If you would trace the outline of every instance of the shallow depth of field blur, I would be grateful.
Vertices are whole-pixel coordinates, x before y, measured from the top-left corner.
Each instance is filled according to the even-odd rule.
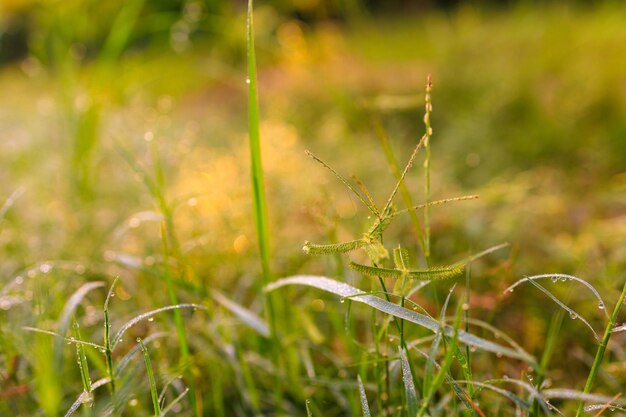
[[[191,352],[191,363],[181,363],[174,320],[169,311],[131,327],[113,358],[118,361],[136,346],[135,338],[166,332],[148,345],[159,390],[174,379],[165,397],[167,405],[192,378],[204,416],[275,415],[275,372],[270,343],[215,299],[223,296],[263,317],[263,290],[250,182],[246,70],[246,2],[181,0],[67,1],[2,0],[0,7],[0,219],[0,416],[63,416],[83,390],[74,344],[56,343],[54,336],[24,330],[24,326],[59,332],[59,320],[72,294],[87,281],[105,281],[103,286],[86,294],[74,314],[84,340],[102,344],[102,305],[115,276],[121,278],[108,308],[114,330],[136,315],[171,304],[163,274],[162,212],[138,171],[153,177],[161,164],[165,197],[173,209],[173,227],[184,258],[170,266],[178,301],[206,306],[208,310],[181,310]],[[432,259],[441,266],[506,241],[511,245],[472,264],[470,314],[502,330],[538,359],[544,351],[551,321],[561,308],[537,288],[526,283],[511,293],[503,291],[520,277],[546,273],[572,274],[593,284],[612,311],[626,276],[626,6],[621,2],[557,2],[549,6],[525,2],[394,2],[310,0],[256,1],[254,10],[263,160],[266,184],[273,279],[301,274],[324,275],[370,291],[372,279],[348,269],[348,259],[365,263],[362,253],[325,257],[303,254],[303,241],[328,242],[357,239],[368,226],[370,214],[331,173],[304,153],[308,149],[346,177],[357,175],[381,206],[396,184],[375,131],[383,127],[402,166],[424,132],[423,116],[426,76],[433,77],[432,200],[477,193],[481,198],[431,208]],[[361,415],[356,374],[371,375],[371,311],[309,287],[276,289],[286,373],[282,399],[284,415],[306,416],[305,400],[315,416]],[[583,389],[598,343],[586,325],[565,315],[546,375],[550,388]],[[626,387],[626,334],[617,331],[612,338],[592,391],[612,397]],[[547,281],[542,284],[583,317],[602,336],[606,315],[590,292],[574,282]],[[507,377],[532,382],[532,374],[523,363],[479,351],[471,354],[475,381]],[[123,415],[153,415],[145,366],[140,352],[131,359]],[[464,276],[425,288],[412,298],[436,318],[451,284],[458,282],[449,315],[453,315],[466,283]],[[399,218],[385,233],[385,245],[409,248],[415,268],[425,264],[408,216]],[[478,396],[488,415],[514,415],[515,404],[486,390]],[[424,202],[422,155],[405,181],[416,204]],[[92,380],[107,376],[104,358],[97,350],[86,348]],[[106,413],[109,394],[104,386],[95,392],[95,403],[75,414]],[[171,411],[184,416],[194,415],[188,398],[183,398]],[[574,415],[577,401],[553,400],[566,415]],[[372,381],[366,387],[371,404],[381,402]],[[425,358],[414,356],[418,380]],[[410,328],[413,340],[429,334],[417,328]],[[444,383],[436,399],[453,391]],[[388,416],[404,411],[381,407]]]

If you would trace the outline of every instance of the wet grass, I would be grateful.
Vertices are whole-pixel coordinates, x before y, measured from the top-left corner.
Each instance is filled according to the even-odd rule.
[[[349,30],[338,26],[308,27],[297,21],[276,19],[262,7],[256,10],[256,36],[249,23],[247,70],[242,56],[231,68],[222,51],[207,55],[207,45],[185,55],[115,56],[115,65],[77,65],[67,101],[58,95],[59,80],[42,70],[5,68],[0,83],[14,98],[0,124],[8,139],[0,145],[1,178],[0,239],[2,285],[0,289],[0,415],[147,415],[434,416],[575,415],[621,412],[624,383],[622,306],[625,173],[620,161],[623,97],[619,76],[623,8],[609,4],[591,10],[553,8],[484,12],[464,7],[449,15],[429,14],[385,29],[385,20],[351,21]],[[98,122],[89,127],[96,147],[76,149],[76,125],[60,122],[68,113],[85,111],[83,88],[97,101]],[[234,24],[244,51],[246,14]],[[115,79],[114,93],[92,80]],[[88,176],[89,196],[73,181]],[[156,67],[164,68],[163,77],[149,78]],[[424,40],[408,49],[403,39]]]

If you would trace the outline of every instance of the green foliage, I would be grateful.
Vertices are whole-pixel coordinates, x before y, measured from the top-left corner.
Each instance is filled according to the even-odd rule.
[[[626,408],[625,400],[613,397],[626,383],[620,364],[623,307],[607,311],[619,297],[623,278],[624,102],[621,92],[624,6],[613,1],[591,6],[513,6],[489,10],[467,5],[451,10],[387,16],[360,14],[362,2],[256,3],[256,33],[245,31],[246,5],[231,2],[161,1],[97,2],[72,0],[63,4],[18,2],[28,10],[30,57],[0,72],[1,103],[0,179],[0,415],[194,415],[387,416],[572,415]],[[437,83],[426,101],[422,92],[428,69]],[[4,49],[7,39],[5,14],[0,20]],[[254,159],[254,187],[247,178]],[[264,301],[274,299],[274,317]]]

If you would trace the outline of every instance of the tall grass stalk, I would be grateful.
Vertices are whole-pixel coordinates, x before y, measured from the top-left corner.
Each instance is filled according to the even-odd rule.
[[[253,0],[249,0],[247,18],[247,73],[248,95],[248,119],[249,143],[251,162],[251,175],[254,211],[262,271],[262,282],[264,286],[271,282],[270,255],[270,244],[267,209],[264,186],[264,176],[262,164],[260,137],[260,116],[258,96],[256,60],[254,37],[253,14]],[[276,329],[276,322],[273,296],[264,291],[263,296],[264,308],[272,339],[272,351],[274,358],[274,362],[278,370],[283,369],[280,352],[279,341]],[[274,394],[276,411],[279,415],[282,413],[283,383],[278,371],[274,385]]]
[[[626,296],[626,284],[624,284],[621,294],[616,304],[613,312],[607,324],[603,337],[599,346],[587,380],[583,392],[587,395],[591,390],[598,373],[606,349],[611,336],[613,328]],[[583,413],[584,403],[582,399],[581,399],[578,406],[576,417],[580,417]]]

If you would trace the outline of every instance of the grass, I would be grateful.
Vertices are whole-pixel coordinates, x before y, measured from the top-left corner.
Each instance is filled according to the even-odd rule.
[[[2,70],[0,85],[13,98],[0,124],[8,139],[0,145],[4,166],[0,220],[0,270],[6,278],[0,289],[0,415],[179,415],[408,416],[601,415],[623,408],[623,328],[619,318],[624,297],[622,263],[624,177],[618,141],[623,103],[615,81],[621,52],[618,5],[607,5],[587,11],[553,8],[486,12],[464,7],[444,16],[436,11],[405,23],[400,19],[382,34],[384,19],[350,21],[351,32],[341,26],[310,27],[257,4],[253,29],[251,6],[235,20],[238,60],[230,66],[227,52],[200,44],[186,55],[165,56],[148,52],[121,53],[142,1],[127,7],[131,24],[118,23],[119,42],[110,64],[117,76],[112,97],[93,79],[100,63],[77,65],[72,85],[88,85],[98,99],[97,144],[83,153],[91,196],[79,200],[67,166],[76,140],[59,121],[67,109],[57,98],[58,78],[45,72],[27,79],[15,67]],[[503,35],[526,60],[514,65]],[[587,45],[590,56],[574,53],[566,45]],[[541,27],[549,48],[536,40],[532,27]],[[566,28],[576,28],[565,44],[557,35]],[[407,49],[401,39],[424,40]],[[561,51],[557,61],[543,48]],[[153,79],[155,67],[164,69],[162,78]],[[81,218],[89,216],[89,230],[85,230]],[[68,89],[69,102],[80,98]]]

